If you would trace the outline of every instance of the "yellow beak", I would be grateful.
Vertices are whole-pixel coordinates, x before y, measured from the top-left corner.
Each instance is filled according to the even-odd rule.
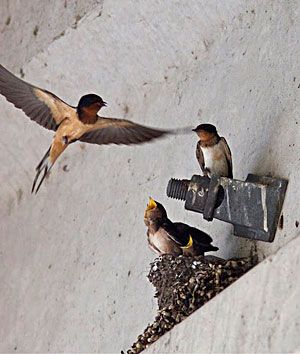
[[[157,204],[156,204],[155,200],[150,197],[149,196],[149,201],[147,206],[147,210],[146,208],[147,212],[148,210],[152,210],[152,209],[156,208]]]

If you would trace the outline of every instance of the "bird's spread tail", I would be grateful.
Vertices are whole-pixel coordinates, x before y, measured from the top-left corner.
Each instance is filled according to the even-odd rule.
[[[31,193],[35,192],[35,194],[37,193],[39,189],[45,178],[49,172],[53,164],[52,164],[49,159],[51,146],[47,151],[46,153],[39,164],[36,168],[36,175],[33,182]],[[37,184],[37,188],[35,188],[39,177],[42,172],[43,172],[43,174],[38,185]]]

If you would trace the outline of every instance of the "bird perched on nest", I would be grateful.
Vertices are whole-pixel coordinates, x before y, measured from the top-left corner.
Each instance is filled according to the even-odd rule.
[[[219,250],[218,248],[212,245],[212,238],[207,234],[186,224],[178,222],[173,223],[172,221],[168,219],[166,211],[162,204],[154,200],[150,197],[145,211],[144,218],[145,224],[148,228],[147,234],[148,238],[148,244],[153,251],[159,255],[166,254],[170,254],[174,256],[183,255],[189,255],[191,256],[202,255],[206,252]]]
[[[215,126],[210,124],[201,124],[196,127],[193,131],[195,131],[199,138],[196,149],[196,157],[198,161],[202,171],[204,175],[211,177],[212,174],[230,178],[233,178],[232,165],[232,158],[230,149],[224,137],[220,137],[218,134]]]
[[[179,130],[161,130],[143,126],[135,123],[128,120],[102,117],[98,116],[97,112],[106,105],[102,98],[94,94],[89,94],[81,97],[77,107],[71,106],[52,93],[32,85],[18,78],[0,65],[0,93],[5,96],[7,100],[15,105],[15,107],[22,109],[27,116],[32,120],[46,128],[55,131],[53,142],[36,169],[37,173],[33,183],[32,190],[37,193],[44,179],[57,159],[70,144],[78,140],[82,142],[101,145],[104,144],[139,144],[160,137],[165,134],[179,132]],[[42,177],[36,189],[35,189],[37,181],[42,171],[43,173]]]

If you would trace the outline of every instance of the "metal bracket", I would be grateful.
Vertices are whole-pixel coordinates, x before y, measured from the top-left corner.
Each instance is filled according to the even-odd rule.
[[[210,179],[199,175],[194,175],[190,181],[171,179],[168,184],[167,191],[167,196],[178,199],[185,200],[185,209],[201,213],[205,219],[210,221],[214,218],[233,224],[234,228],[234,235],[247,238],[259,240],[271,243],[274,239],[284,199],[288,182],[287,180],[249,174],[245,181],[236,180],[223,177],[214,176]]]

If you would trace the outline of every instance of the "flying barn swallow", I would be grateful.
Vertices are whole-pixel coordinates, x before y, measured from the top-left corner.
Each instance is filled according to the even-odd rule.
[[[232,163],[232,158],[230,149],[224,137],[220,137],[218,134],[215,126],[210,124],[201,124],[196,127],[193,131],[195,131],[199,138],[196,149],[196,157],[198,161],[202,171],[204,175],[211,177],[212,174],[229,178],[233,178]]]
[[[172,221],[168,219],[166,211],[162,204],[154,200],[150,196],[149,201],[145,211],[144,218],[145,224],[148,228],[147,234],[149,247],[156,253],[159,255],[166,254],[171,254],[175,256],[184,255],[194,256],[199,255],[204,255],[205,252],[216,251],[219,249],[212,245],[212,238],[207,234],[186,224],[178,222],[173,223]]]
[[[81,97],[77,107],[71,106],[52,93],[32,85],[18,78],[0,65],[0,93],[5,96],[7,100],[15,105],[15,107],[22,109],[27,116],[32,120],[46,128],[55,131],[53,142],[36,169],[37,172],[32,187],[32,192],[37,193],[44,179],[57,159],[70,144],[78,140],[82,142],[101,145],[104,144],[139,144],[157,138],[161,136],[175,131],[156,129],[137,124],[128,120],[103,117],[97,115],[98,111],[107,104],[102,99],[102,98],[94,94],[89,94]],[[43,171],[43,174],[39,183],[35,189],[39,176]]]

